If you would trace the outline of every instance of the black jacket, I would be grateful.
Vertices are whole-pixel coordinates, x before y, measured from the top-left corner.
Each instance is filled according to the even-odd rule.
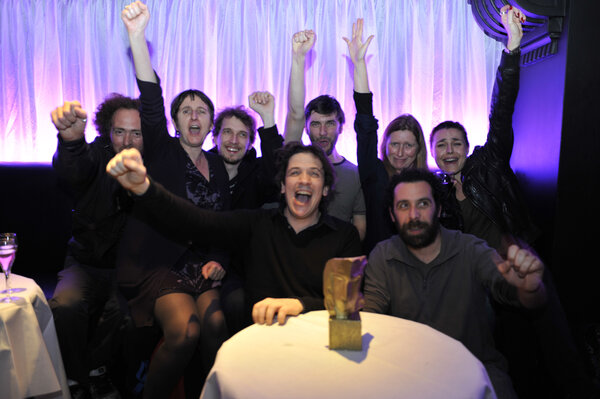
[[[512,127],[512,117],[519,87],[520,55],[503,53],[497,73],[492,97],[489,128],[486,143],[482,146],[477,146],[467,159],[461,173],[464,194],[468,200],[494,223],[498,226],[501,232],[510,234],[531,244],[539,236],[539,231],[533,223],[517,179],[510,165],[510,160],[514,142],[514,135]],[[463,222],[454,188],[450,184],[443,201],[442,224],[448,228],[463,229]]]
[[[67,190],[75,201],[75,205],[73,210],[72,229],[73,235],[68,244],[68,254],[74,257],[81,264],[101,268],[115,268],[117,246],[125,225],[126,213],[131,207],[131,200],[115,179],[106,173],[106,164],[115,154],[109,138],[99,136],[89,145],[84,138],[77,140],[66,142],[59,136],[57,150],[53,158],[53,167],[57,173],[61,186]]]
[[[238,174],[230,183],[231,205],[231,209],[253,209],[260,208],[263,204],[271,202],[277,202],[279,199],[279,188],[275,181],[275,154],[277,150],[283,146],[283,138],[279,133],[276,125],[268,128],[260,127],[258,131],[261,141],[261,149],[262,155],[259,159],[254,148],[249,149],[242,160],[238,168]],[[210,150],[211,153],[218,154],[218,149],[215,147]]]

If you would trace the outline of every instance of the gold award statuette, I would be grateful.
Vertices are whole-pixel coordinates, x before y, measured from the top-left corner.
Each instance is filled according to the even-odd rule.
[[[323,277],[325,306],[329,313],[329,349],[362,350],[361,322],[359,311],[364,305],[364,300],[360,290],[360,286],[367,261],[365,256],[353,258],[334,258],[329,260],[325,267]]]

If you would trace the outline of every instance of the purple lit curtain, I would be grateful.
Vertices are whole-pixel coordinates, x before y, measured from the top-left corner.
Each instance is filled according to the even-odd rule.
[[[317,40],[307,73],[307,101],[320,94],[333,94],[342,104],[347,120],[339,145],[342,154],[352,161],[356,160],[353,124],[355,111],[352,99],[352,73],[343,36],[351,37],[352,22],[362,16],[365,20],[365,37],[375,34],[368,56],[369,82],[374,95],[374,109],[382,132],[389,121],[402,113],[411,112],[420,121],[426,134],[440,121],[451,119],[463,122],[468,130],[472,147],[485,141],[489,100],[502,45],[488,37],[477,27],[466,0],[232,0],[228,1],[214,0],[147,0],[152,15],[147,31],[153,64],[161,78],[168,110],[172,98],[183,89],[198,88],[208,93],[218,109],[231,105],[246,104],[248,95],[255,90],[270,90],[277,100],[276,119],[282,131],[286,109],[286,97],[291,57],[291,37],[295,31],[311,28],[317,32]],[[95,0],[1,0],[0,8],[0,162],[49,162],[56,146],[56,132],[50,120],[50,110],[68,100],[79,100],[91,114],[107,94],[116,91],[133,97],[138,95],[126,34],[119,14],[128,1]],[[86,134],[90,141],[96,134],[90,117]],[[204,147],[212,147],[212,139],[209,135]]]

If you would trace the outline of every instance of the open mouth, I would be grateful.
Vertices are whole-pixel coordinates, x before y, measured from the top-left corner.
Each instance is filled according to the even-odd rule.
[[[426,223],[424,223],[417,221],[412,221],[408,223],[406,230],[411,233],[419,233],[425,230],[428,226]]]
[[[322,139],[317,142],[319,146],[323,147],[321,148],[325,148],[329,147],[330,143],[330,141],[326,139]]]
[[[458,158],[447,158],[443,160],[445,163],[456,163],[458,160]]]
[[[295,200],[302,204],[307,204],[310,200],[312,196],[312,192],[304,190],[300,190],[295,193]]]
[[[235,154],[239,152],[241,148],[235,147],[226,146],[225,148],[227,152],[232,153],[230,154]]]
[[[199,134],[200,132],[200,126],[198,125],[191,125],[189,128],[189,132],[192,134]]]

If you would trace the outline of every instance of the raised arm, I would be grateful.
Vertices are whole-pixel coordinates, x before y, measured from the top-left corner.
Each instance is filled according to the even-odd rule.
[[[509,51],[516,50],[520,45],[523,35],[522,25],[526,20],[525,15],[520,10],[506,4],[500,11],[503,25],[508,37],[506,46]]]
[[[87,112],[83,109],[78,101],[70,101],[54,109],[51,113],[52,122],[58,130],[59,135],[63,141],[70,142],[84,138],[84,133],[87,120]]]
[[[142,81],[157,83],[158,82],[151,63],[148,47],[145,36],[145,32],[150,16],[147,5],[139,1],[135,1],[124,8],[121,14],[121,18],[127,30],[135,67],[137,78]]]
[[[249,97],[249,106],[259,114],[263,122],[263,126],[257,130],[260,137],[261,155],[260,163],[261,167],[258,173],[257,183],[260,191],[262,203],[277,201],[280,188],[275,182],[276,166],[276,154],[277,150],[283,147],[284,139],[279,133],[274,120],[274,113],[275,99],[271,93],[266,91],[252,93]]]
[[[378,124],[373,114],[372,97],[369,86],[365,58],[368,48],[374,36],[372,34],[364,43],[362,39],[364,23],[363,19],[358,19],[353,25],[351,39],[343,37],[348,46],[349,55],[354,65],[354,98],[356,110],[356,116],[354,126],[357,136],[357,156],[358,166],[361,183],[366,200],[369,201],[372,193],[368,190],[377,190],[378,168],[380,167],[377,155],[377,136]],[[370,204],[366,204],[369,209]]]
[[[171,139],[167,127],[167,120],[165,114],[164,101],[159,80],[152,67],[145,35],[145,32],[150,16],[147,6],[138,0],[125,7],[121,15],[122,20],[127,30],[134,62],[141,103],[140,114],[142,125],[142,132],[144,140],[144,154],[147,160],[152,160],[164,152],[165,143]]]
[[[305,93],[305,67],[306,55],[314,45],[316,39],[316,35],[311,29],[294,33],[292,40],[292,60],[288,92],[288,112],[286,117],[286,121],[284,135],[286,143],[294,141],[301,141],[302,133],[304,129],[305,119],[304,111]]]
[[[97,167],[99,159],[97,159],[90,154],[89,147],[85,140],[85,128],[87,120],[87,112],[83,109],[78,101],[69,101],[54,109],[51,113],[52,122],[57,129],[59,138],[57,150],[53,158],[53,166],[60,178],[65,180],[70,184],[72,189],[81,190],[90,182],[93,175],[92,169]]]
[[[270,128],[275,125],[274,116],[274,108],[275,102],[274,98],[272,94],[266,91],[258,91],[253,93],[248,97],[249,107],[258,113],[263,123],[263,128]]]
[[[238,242],[247,241],[259,215],[257,210],[217,211],[199,208],[189,201],[170,193],[158,183],[150,181],[140,154],[136,149],[125,149],[108,162],[105,170],[116,179],[123,187],[136,195],[134,213],[157,230],[177,241],[188,243],[189,241],[201,243],[205,246],[216,245],[225,242]]]
[[[368,93],[370,92],[365,58],[366,52],[374,36],[372,34],[364,43],[362,40],[364,20],[360,17],[353,25],[352,32],[352,36],[351,40],[345,37],[342,38],[348,45],[349,54],[354,66],[354,91],[358,93]]]
[[[523,35],[521,22],[525,21],[525,16],[517,9],[508,5],[501,8],[502,21],[508,36],[507,45],[508,53],[504,50],[498,69],[491,100],[490,123],[489,130],[485,147],[492,157],[499,159],[506,163],[510,162],[514,141],[512,125],[512,118],[519,87],[520,63],[520,52],[519,47]]]

